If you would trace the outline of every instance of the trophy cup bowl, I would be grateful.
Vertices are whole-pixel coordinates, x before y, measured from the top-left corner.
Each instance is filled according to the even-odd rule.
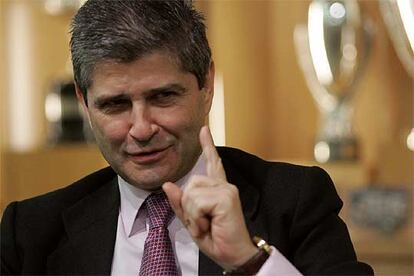
[[[310,3],[308,14],[308,24],[295,26],[294,39],[299,63],[305,77],[308,86],[321,114],[320,125],[317,135],[314,151],[315,158],[318,162],[347,161],[355,161],[358,157],[358,144],[352,129],[352,100],[357,81],[360,76],[366,62],[370,46],[370,33],[367,22],[362,21],[358,4],[356,0],[337,1],[323,0],[315,0]]]

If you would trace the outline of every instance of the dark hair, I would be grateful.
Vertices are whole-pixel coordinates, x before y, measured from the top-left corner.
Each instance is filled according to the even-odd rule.
[[[73,19],[71,27],[71,38],[70,43],[74,73],[74,78],[86,99],[86,93],[92,82],[92,75],[95,67],[101,62],[110,61],[125,63],[131,62],[145,55],[158,50],[167,51],[175,58],[182,69],[195,75],[200,89],[204,86],[206,76],[211,60],[211,53],[206,36],[203,16],[192,7],[191,1],[187,0],[88,0],[79,10]]]

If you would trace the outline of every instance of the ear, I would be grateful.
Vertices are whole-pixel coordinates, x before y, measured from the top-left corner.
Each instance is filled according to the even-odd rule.
[[[87,99],[85,99],[84,95],[81,90],[78,84],[75,81],[75,86],[76,96],[78,100],[78,102],[81,106],[84,114],[87,118],[90,125],[89,109],[86,103]]]
[[[206,117],[209,113],[212,105],[212,102],[214,94],[214,86],[215,68],[214,61],[211,61],[210,66],[208,72],[206,76],[205,84],[203,88],[204,92],[204,99],[205,115]]]

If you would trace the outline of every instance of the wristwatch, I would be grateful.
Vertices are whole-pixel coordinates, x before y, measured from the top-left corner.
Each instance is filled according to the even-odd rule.
[[[255,235],[252,240],[255,246],[259,249],[258,253],[257,253],[246,262],[242,265],[235,269],[230,271],[224,270],[222,275],[255,275],[266,261],[270,255],[272,248],[268,245],[266,241],[259,237]]]

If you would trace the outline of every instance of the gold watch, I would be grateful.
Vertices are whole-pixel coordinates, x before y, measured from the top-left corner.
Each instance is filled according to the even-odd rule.
[[[270,256],[272,248],[268,245],[266,241],[261,238],[255,235],[252,240],[255,246],[259,249],[258,253],[257,253],[246,262],[242,265],[235,269],[230,271],[223,271],[223,275],[253,275],[257,273],[268,258]]]

